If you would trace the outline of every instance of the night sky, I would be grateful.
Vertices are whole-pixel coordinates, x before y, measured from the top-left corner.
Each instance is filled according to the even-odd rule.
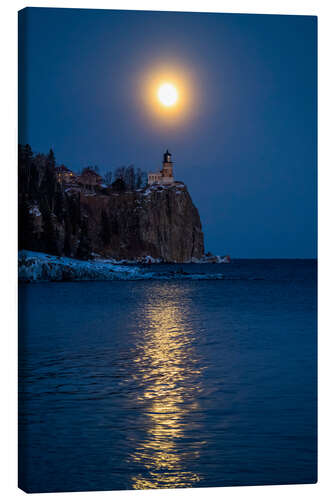
[[[28,8],[20,18],[20,27],[23,33],[20,57],[21,82],[20,93],[21,109],[19,143],[29,143],[34,151],[45,152],[54,147],[57,161],[76,171],[89,164],[98,165],[101,172],[131,163],[147,171],[160,169],[162,153],[168,148],[173,155],[175,179],[184,181],[201,216],[207,252],[247,258],[293,257],[306,258],[316,257],[317,155],[317,19],[309,16],[235,15],[64,9]],[[145,99],[143,82],[162,68],[184,80],[190,97],[186,110],[175,119],[166,120],[153,113]]]

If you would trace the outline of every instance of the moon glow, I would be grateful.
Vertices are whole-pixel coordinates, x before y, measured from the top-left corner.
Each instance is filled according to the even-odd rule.
[[[158,89],[158,98],[159,100],[164,106],[169,107],[175,105],[178,99],[178,92],[176,88],[173,84],[169,83],[163,83]]]
[[[191,66],[186,66],[184,62],[175,61],[169,60],[162,63],[150,64],[145,67],[140,67],[140,72],[133,75],[132,83],[133,87],[133,95],[137,95],[138,81],[139,83],[139,97],[136,101],[142,117],[148,119],[153,129],[166,131],[171,130],[183,125],[191,119],[198,115],[201,103],[198,86],[199,79],[197,74]]]

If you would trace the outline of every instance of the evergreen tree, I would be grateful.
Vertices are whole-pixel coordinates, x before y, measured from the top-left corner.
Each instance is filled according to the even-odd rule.
[[[24,146],[19,145],[18,154],[18,172],[19,188],[19,192],[26,193],[30,192],[31,174],[31,168],[33,160],[33,153],[29,143]]]
[[[55,159],[53,151],[52,152],[52,148],[46,158],[46,162],[45,166],[43,170],[43,176],[40,188],[40,191],[47,196],[49,207],[51,211],[54,211],[55,201],[55,194],[59,188],[59,184],[57,181],[55,169]]]
[[[123,179],[122,178],[117,178],[113,183],[112,185],[112,189],[115,191],[120,192],[124,192],[126,189],[126,185]]]
[[[76,235],[80,226],[81,221],[80,206],[80,198],[79,196],[73,197],[75,196],[71,196],[65,199],[67,199],[67,206],[68,204],[67,213],[69,214],[69,218],[73,236],[74,235]]]
[[[88,259],[91,255],[92,248],[91,245],[91,241],[88,234],[88,225],[87,221],[84,217],[81,222],[81,227],[80,240],[78,248],[77,253],[78,258],[83,259]]]
[[[63,222],[64,218],[64,204],[63,193],[59,190],[57,190],[55,194],[54,211],[54,212],[57,217],[59,222]]]
[[[33,159],[33,153],[30,145],[28,144],[27,143],[24,147],[23,153],[24,161],[27,167],[28,166],[31,164],[31,163]]]
[[[56,165],[55,156],[53,149],[51,148],[47,156],[47,165],[52,168],[55,168]]]
[[[18,243],[19,249],[33,249],[33,217],[30,212],[30,208],[29,204],[27,200],[24,200],[19,203],[18,218]]]
[[[58,255],[57,240],[57,236],[56,231],[54,225],[52,214],[48,204],[47,200],[44,199],[41,204],[40,208],[43,220],[43,236],[44,248],[46,252],[54,255]]]
[[[104,245],[108,245],[110,243],[111,239],[111,233],[110,222],[106,212],[103,209],[101,216],[101,231],[100,236]]]
[[[66,215],[64,219],[64,229],[65,233],[64,238],[64,247],[63,251],[65,255],[66,256],[70,257],[72,255],[71,242],[71,238],[72,230],[70,222],[68,215]]]

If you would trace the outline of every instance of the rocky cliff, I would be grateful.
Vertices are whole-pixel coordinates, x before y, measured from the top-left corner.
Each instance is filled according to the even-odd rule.
[[[103,256],[126,259],[141,258],[148,255],[154,258],[169,262],[183,262],[202,257],[204,250],[203,234],[199,214],[191,199],[188,191],[184,184],[179,183],[169,187],[155,186],[132,192],[117,193],[112,191],[107,195],[80,195],[80,201],[82,216],[86,218],[88,236],[92,243],[92,251]]]
[[[169,186],[155,186],[135,188],[133,182],[130,187],[120,178],[108,187],[100,183],[93,186],[83,186],[79,183],[70,179],[62,179],[56,167],[53,150],[47,155],[33,154],[29,145],[19,147],[19,248],[61,256],[83,259],[88,259],[97,255],[115,259],[138,260],[148,257],[166,262],[185,262],[202,258],[204,251],[204,242],[199,214],[185,185],[179,182]]]
[[[28,242],[23,247],[37,251],[48,251],[54,254],[86,259],[95,254],[105,257],[133,260],[148,256],[168,262],[183,262],[201,258],[204,253],[204,239],[199,214],[185,185],[180,182],[173,186],[154,186],[134,191],[122,192],[103,190],[89,194],[69,189],[64,194],[59,193],[49,211],[44,210],[45,200],[30,200],[28,206],[31,230]]]

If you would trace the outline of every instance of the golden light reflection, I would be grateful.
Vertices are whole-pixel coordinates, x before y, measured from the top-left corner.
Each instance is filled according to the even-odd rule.
[[[201,371],[193,343],[194,335],[187,317],[188,312],[184,292],[173,289],[173,297],[157,294],[145,307],[145,315],[146,327],[142,344],[135,359],[137,378],[144,390],[137,398],[143,408],[146,426],[145,438],[141,441],[130,459],[143,468],[145,472],[132,477],[133,489],[189,487],[200,481],[200,477],[190,466],[200,454],[200,450],[204,442],[196,439],[188,439],[191,432],[200,426],[196,414],[200,413],[198,397],[201,391]]]

